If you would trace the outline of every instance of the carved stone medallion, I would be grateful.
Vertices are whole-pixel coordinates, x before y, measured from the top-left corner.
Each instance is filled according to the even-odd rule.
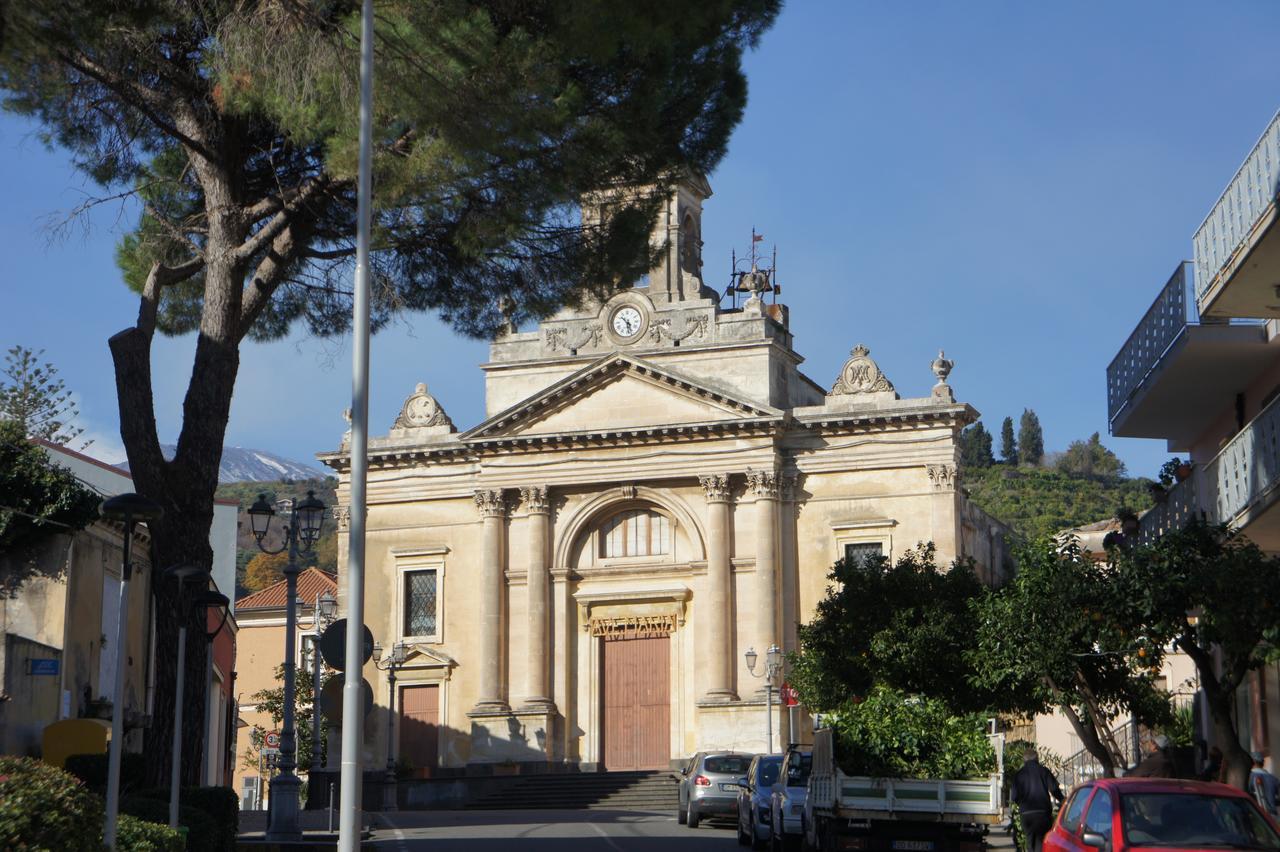
[[[418,383],[413,394],[407,398],[398,417],[393,425],[393,430],[402,430],[425,429],[435,427],[443,427],[448,431],[454,431],[453,423],[433,396],[429,394],[425,383]]]
[[[869,356],[869,348],[859,343],[851,351],[851,357],[846,363],[832,390],[832,394],[851,394],[894,393],[894,386],[881,371],[876,363]]]

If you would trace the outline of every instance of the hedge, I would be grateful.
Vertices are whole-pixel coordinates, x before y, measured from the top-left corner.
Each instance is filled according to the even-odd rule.
[[[218,849],[222,852],[234,852],[236,839],[238,832],[239,800],[234,791],[228,787],[218,786],[184,787],[180,789],[180,806],[200,810],[212,819],[217,827]],[[169,797],[169,788],[152,788],[136,792],[137,796],[160,800],[167,804]]]
[[[0,848],[17,852],[100,852],[104,813],[103,804],[79,779],[59,769],[30,758],[2,756],[0,760]]]
[[[68,756],[65,762],[65,770],[78,778],[92,790],[102,796],[106,794],[109,759],[109,755],[105,753],[88,753]],[[132,791],[140,788],[145,782],[147,763],[143,755],[124,751],[121,755],[120,782],[120,793],[122,797]]]
[[[116,845],[118,849],[130,852],[183,852],[185,847],[181,833],[167,825],[143,820],[128,814],[121,814],[118,819]]]
[[[221,839],[221,832],[213,817],[196,808],[180,804],[179,811],[179,824],[188,828],[187,847],[188,852],[222,852]],[[168,801],[141,795],[133,795],[121,801],[120,811],[143,820],[167,825],[169,814]]]

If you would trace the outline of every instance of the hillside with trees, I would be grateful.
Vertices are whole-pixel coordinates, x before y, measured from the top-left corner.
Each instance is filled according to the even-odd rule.
[[[331,510],[337,503],[335,488],[338,481],[331,476],[322,479],[224,483],[218,486],[216,497],[223,500],[236,500],[244,513],[262,493],[274,507],[277,500],[304,497],[309,489]],[[237,544],[237,598],[266,587],[283,578],[281,570],[287,560],[284,554],[273,556],[262,552],[255,541],[247,521],[241,524]],[[314,566],[330,573],[337,573],[337,525],[330,510],[326,515],[320,539],[309,559],[304,559],[302,568]],[[282,517],[273,520],[264,544],[272,551],[283,546]]]
[[[1033,410],[1024,408],[1015,437],[1013,417],[1004,417],[1000,432],[1000,461],[993,454],[993,435],[980,420],[960,433],[962,484],[973,500],[985,511],[1008,524],[1023,538],[1032,539],[1070,528],[1114,517],[1122,507],[1141,513],[1152,505],[1151,479],[1127,477],[1124,463],[1102,443],[1098,432],[1083,440],[1073,441],[1063,453],[1045,453],[1040,421]]]

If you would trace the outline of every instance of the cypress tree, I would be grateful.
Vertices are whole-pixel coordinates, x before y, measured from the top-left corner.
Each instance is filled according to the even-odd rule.
[[[1018,438],[1018,443],[1020,448],[1019,455],[1022,463],[1034,466],[1039,466],[1044,454],[1043,434],[1039,419],[1032,409],[1025,409],[1021,417]]]
[[[1019,464],[1018,446],[1015,438],[1012,418],[1008,416],[1003,421],[1001,435],[1001,457],[1006,464],[1015,465]]]
[[[985,428],[981,421],[977,421],[962,431],[959,437],[959,442],[961,454],[961,465],[970,468],[982,468],[989,467],[994,464],[994,458],[992,450],[993,441],[992,436]]]

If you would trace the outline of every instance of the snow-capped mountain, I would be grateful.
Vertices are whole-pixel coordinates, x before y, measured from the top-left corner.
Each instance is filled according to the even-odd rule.
[[[224,447],[219,470],[219,483],[272,481],[285,479],[300,480],[325,477],[329,474],[323,469],[298,462],[261,450],[237,447]],[[166,458],[171,458],[175,450],[174,445],[162,445],[162,450]],[[129,464],[125,462],[118,466],[126,470]]]

